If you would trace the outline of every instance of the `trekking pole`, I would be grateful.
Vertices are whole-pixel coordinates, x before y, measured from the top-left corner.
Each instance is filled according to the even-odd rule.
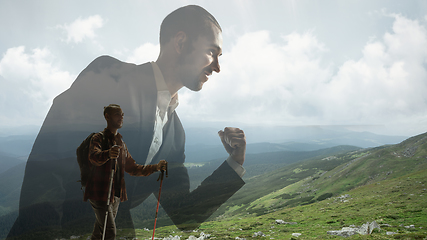
[[[105,218],[104,223],[102,239],[103,240],[105,239],[106,226],[107,222],[109,206],[111,193],[112,191],[112,186],[114,175],[115,170],[115,166],[117,163],[117,158],[113,159],[115,160],[114,163],[112,161],[112,168],[110,177],[108,197],[106,206],[107,206]]]
[[[164,170],[161,170],[161,174],[160,174],[158,179],[157,180],[158,182],[160,178],[160,185],[158,199],[157,206],[156,210],[155,219],[154,225],[153,232],[152,240],[154,240],[155,231],[157,218],[158,214],[160,199],[162,185],[164,174]],[[168,173],[167,166],[166,164],[166,177],[168,177]]]

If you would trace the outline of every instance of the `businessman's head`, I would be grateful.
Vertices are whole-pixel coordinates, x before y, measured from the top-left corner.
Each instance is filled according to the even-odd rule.
[[[181,31],[185,33],[190,43],[197,40],[200,35],[207,35],[211,34],[210,28],[213,27],[217,28],[221,32],[222,30],[219,24],[212,14],[211,15],[208,11],[201,7],[196,5],[189,5],[177,9],[166,16],[161,25],[160,32],[160,45],[163,46],[169,42],[177,33]]]
[[[177,85],[184,86],[193,91],[199,91],[212,73],[213,72],[220,73],[219,57],[222,53],[222,31],[220,26],[214,17],[202,7],[193,5],[189,5],[178,9],[168,15],[161,24],[160,37],[161,52],[159,58],[163,57],[172,61],[168,64],[173,68],[173,74]]]

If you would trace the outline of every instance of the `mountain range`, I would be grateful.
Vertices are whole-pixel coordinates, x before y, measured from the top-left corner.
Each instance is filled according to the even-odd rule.
[[[247,154],[284,151],[312,151],[342,145],[356,146],[361,148],[374,147],[387,144],[394,144],[402,141],[408,137],[401,136],[392,136],[380,135],[368,132],[357,132],[348,130],[344,127],[320,126],[282,127],[253,127],[249,126],[244,128],[248,144],[247,149]],[[214,159],[228,157],[222,146],[217,134],[218,129],[210,127],[202,128],[190,127],[186,129],[186,162],[191,163],[195,163],[206,162]],[[0,136],[0,166],[2,166],[0,173],[22,162],[27,160],[37,134],[25,134],[5,136]],[[28,132],[35,132],[34,129]]]
[[[257,205],[265,197],[274,199],[274,206],[290,207],[319,201],[326,196],[335,196],[340,193],[383,177],[398,177],[420,168],[425,168],[424,144],[427,138],[424,134],[409,139],[399,144],[389,145],[373,148],[364,148],[346,145],[329,147],[331,137],[323,142],[319,141],[300,143],[295,142],[279,143],[273,143],[265,142],[248,144],[245,166],[247,172],[244,178],[247,184],[219,209],[210,219],[214,220],[221,216],[233,216],[245,213],[262,214],[271,211],[271,206],[264,203]],[[0,174],[0,227],[0,237],[5,235],[16,217],[16,210],[25,167],[23,161],[9,155],[10,159],[4,161],[14,161],[16,164]],[[198,185],[201,180],[213,169],[225,159],[218,152],[223,151],[221,146],[202,144],[194,144],[191,139],[186,152],[188,162],[201,162],[201,167],[189,167],[192,188]],[[155,199],[151,198],[142,205],[134,209],[133,214],[137,226],[148,226],[152,224],[153,214],[149,210]],[[312,179],[316,187],[306,188],[306,191],[288,191],[291,186],[305,179]],[[164,213],[159,213],[159,226],[170,223]],[[359,138],[370,139],[365,136],[376,136],[369,134],[359,134]],[[205,152],[204,158],[197,158],[197,155],[201,156],[203,148]],[[367,163],[365,167],[355,167],[362,163]],[[347,169],[346,175],[337,174]],[[403,159],[409,160],[405,162],[399,161]],[[2,160],[8,158],[0,156]],[[404,165],[410,163],[411,167]],[[349,167],[354,167],[350,172]]]

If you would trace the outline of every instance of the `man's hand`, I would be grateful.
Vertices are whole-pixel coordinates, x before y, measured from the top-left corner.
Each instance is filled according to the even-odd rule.
[[[242,165],[243,165],[245,159],[246,141],[245,135],[243,131],[244,130],[242,130],[238,128],[227,127],[223,129],[225,130],[220,130],[218,133],[224,146],[226,150],[235,161]]]
[[[115,145],[113,146],[109,149],[109,158],[112,159],[116,159],[118,158],[121,146]]]
[[[157,171],[165,171],[167,168],[167,161],[163,160],[160,160],[158,164],[157,165]]]

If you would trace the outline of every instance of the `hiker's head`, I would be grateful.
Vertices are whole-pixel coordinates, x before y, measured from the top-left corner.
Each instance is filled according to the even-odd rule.
[[[107,122],[107,126],[110,128],[118,129],[122,127],[123,123],[123,118],[124,114],[120,106],[116,104],[111,104],[105,107],[104,108],[104,116]]]

